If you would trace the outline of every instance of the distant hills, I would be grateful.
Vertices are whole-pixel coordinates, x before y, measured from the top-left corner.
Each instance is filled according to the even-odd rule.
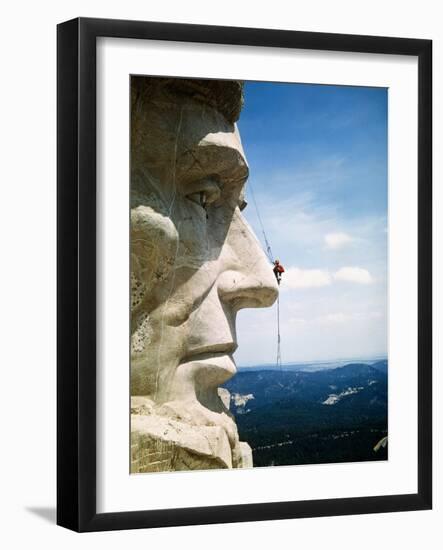
[[[387,374],[388,366],[388,361],[386,360],[382,360],[372,364],[373,368],[375,368],[386,374]]]
[[[363,359],[353,360],[349,359],[342,359],[323,361],[318,361],[285,363],[281,366],[283,370],[300,371],[305,371],[312,372],[318,370],[325,370],[337,368],[353,363],[364,364],[374,366],[378,363],[385,363],[387,366],[387,360],[383,358]],[[250,371],[255,370],[273,370],[275,367],[275,363],[268,363],[259,365],[239,366],[237,370],[242,372],[246,370]]]
[[[378,460],[386,460],[388,448],[382,448],[376,453],[373,449],[378,441],[387,434],[387,379],[388,363],[386,359],[372,363],[350,363],[336,368],[308,369],[260,369],[248,368],[242,369],[224,385],[231,393],[231,410],[236,418],[241,440],[247,441],[253,449],[254,465],[259,466]]]

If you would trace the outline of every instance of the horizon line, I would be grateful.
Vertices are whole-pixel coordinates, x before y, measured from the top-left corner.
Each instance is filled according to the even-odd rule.
[[[287,361],[282,363],[281,366],[294,365],[306,365],[327,363],[349,361],[357,361],[388,360],[388,354],[387,353],[383,354],[379,354],[370,356],[349,357],[345,357],[329,359],[302,360],[294,361]],[[274,362],[266,362],[262,363],[258,363],[238,364],[237,367],[240,368],[248,368],[264,366],[270,366],[274,364]]]

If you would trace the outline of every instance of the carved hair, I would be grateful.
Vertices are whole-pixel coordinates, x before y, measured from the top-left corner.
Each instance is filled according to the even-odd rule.
[[[159,77],[131,76],[131,82],[132,98],[133,104],[138,101],[154,99],[159,92],[163,94],[180,95],[188,96],[197,101],[208,105],[214,108],[224,115],[228,122],[233,123],[239,119],[240,113],[244,102],[243,91],[243,82],[236,80],[220,80],[198,79],[172,78]]]

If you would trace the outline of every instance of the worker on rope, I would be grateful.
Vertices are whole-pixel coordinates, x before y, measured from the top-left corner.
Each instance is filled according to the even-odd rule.
[[[285,270],[282,264],[281,265],[279,261],[277,258],[274,262],[274,266],[273,271],[277,281],[278,285],[280,285],[282,274]]]

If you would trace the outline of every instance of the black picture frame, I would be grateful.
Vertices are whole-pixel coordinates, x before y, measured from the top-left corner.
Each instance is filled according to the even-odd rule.
[[[430,40],[213,26],[82,18],[58,24],[57,166],[58,195],[57,206],[57,271],[57,334],[57,524],[79,532],[296,518],[431,509],[432,502],[432,207],[432,44]],[[351,52],[410,55],[418,57],[418,408],[418,490],[416,494],[235,505],[112,513],[96,513],[96,502],[96,252],[96,41],[98,37],[126,38]]]

